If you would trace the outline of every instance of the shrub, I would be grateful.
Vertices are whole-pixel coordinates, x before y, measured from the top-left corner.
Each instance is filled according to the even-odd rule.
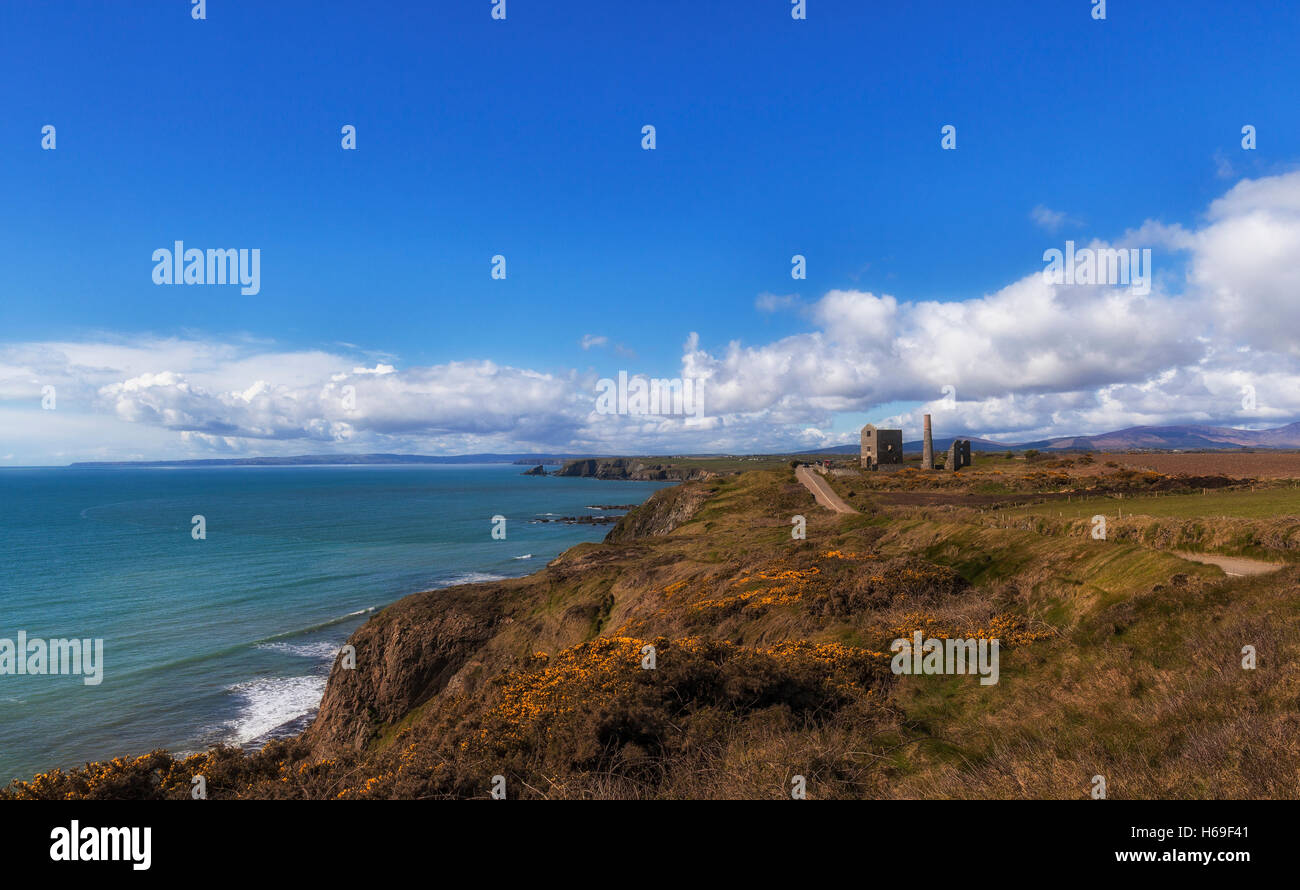
[[[368,780],[351,780],[340,797],[484,797],[488,775],[505,775],[508,785],[533,792],[554,791],[572,780],[599,774],[603,781],[629,782],[647,794],[685,758],[718,748],[752,716],[776,711],[792,731],[825,723],[845,708],[880,710],[878,690],[891,681],[887,654],[838,643],[783,643],[764,648],[696,638],[647,640],[621,637],[597,638],[535,661],[529,668],[504,673],[473,698],[456,699],[417,730],[403,730],[385,755],[367,767]],[[656,668],[642,669],[643,646],[655,646]]]
[[[819,591],[810,597],[810,608],[823,614],[845,617],[884,606],[903,599],[919,603],[933,603],[967,591],[970,585],[962,576],[952,569],[915,558],[905,557],[890,560],[874,566],[867,567],[855,574],[850,582]]]

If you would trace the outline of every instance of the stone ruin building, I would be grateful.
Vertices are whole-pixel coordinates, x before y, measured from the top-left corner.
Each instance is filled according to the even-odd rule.
[[[877,469],[880,465],[903,464],[903,439],[901,430],[877,429],[873,424],[866,424],[861,431],[861,466],[865,469]],[[970,440],[953,439],[949,449],[944,469],[955,472],[963,467],[972,465]],[[931,415],[925,414],[923,421],[923,445],[921,469],[934,469],[934,457]]]
[[[946,470],[956,471],[963,467],[971,465],[971,454],[970,441],[954,439],[949,449],[945,465]]]
[[[861,430],[861,466],[866,469],[873,469],[882,464],[901,464],[903,460],[903,439],[901,430],[877,429],[873,424],[867,424]]]

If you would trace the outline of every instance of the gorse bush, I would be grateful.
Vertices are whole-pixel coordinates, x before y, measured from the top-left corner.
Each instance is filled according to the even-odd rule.
[[[226,746],[179,760],[164,752],[85,765],[83,769],[43,774],[0,791],[0,799],[187,799],[191,794],[193,776],[203,776],[209,798],[484,797],[492,775],[507,776],[513,788],[538,790],[557,778],[601,773],[650,787],[672,772],[673,761],[721,741],[752,715],[775,711],[778,723],[797,731],[829,721],[850,705],[862,712],[882,708],[879,691],[890,682],[887,654],[842,644],[797,642],[756,648],[703,639],[596,638],[548,657],[535,654],[527,667],[498,676],[481,695],[441,701],[420,725],[399,732],[390,746],[372,753],[317,760],[298,741],[276,742],[251,755]],[[643,668],[647,645],[654,648],[654,668]]]
[[[321,790],[305,782],[306,770],[300,771],[293,788],[281,789],[290,764],[307,758],[307,747],[297,740],[273,741],[260,751],[247,754],[240,749],[222,745],[214,747],[205,753],[179,758],[160,750],[141,756],[90,763],[79,769],[53,771],[37,775],[30,782],[16,781],[0,791],[0,800],[45,800],[68,799],[107,800],[134,799],[189,799],[195,790],[194,777],[202,776],[207,797],[250,797],[315,796],[312,792]]]
[[[539,792],[548,781],[564,776],[604,774],[652,787],[673,769],[674,761],[719,740],[755,713],[777,709],[792,726],[805,728],[829,719],[850,704],[868,707],[880,701],[877,691],[891,681],[886,654],[840,644],[787,643],[761,649],[702,639],[648,640],[625,638],[599,638],[536,661],[533,668],[505,673],[478,699],[459,699],[433,717],[427,731],[407,732],[394,747],[402,752],[378,768],[387,778],[364,796],[482,796],[487,774],[507,775]],[[643,668],[646,646],[654,647],[655,668]],[[354,788],[348,796],[363,796]]]
[[[966,592],[970,586],[954,569],[911,557],[903,557],[880,562],[854,574],[843,584],[820,589],[811,599],[810,607],[818,613],[846,617],[879,608],[906,598],[919,604],[933,602]]]

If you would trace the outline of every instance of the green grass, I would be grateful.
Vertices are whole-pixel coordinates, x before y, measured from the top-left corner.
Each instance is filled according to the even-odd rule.
[[[1134,596],[1180,571],[1209,578],[1217,576],[1216,568],[1192,565],[1176,557],[1132,543],[1094,541],[1089,538],[1051,538],[1027,531],[985,529],[977,526],[927,522],[899,523],[905,530],[900,538],[906,550],[933,562],[950,566],[976,585],[993,585],[1038,569],[1042,575],[1032,585],[1031,599],[1040,603],[1043,618],[1056,624],[1079,617],[1078,607],[1083,601],[1090,612]],[[917,547],[917,541],[928,539],[927,543]]]
[[[1086,519],[1098,514],[1113,518],[1121,513],[1125,516],[1145,516],[1184,519],[1204,519],[1220,517],[1250,519],[1265,519],[1287,516],[1300,517],[1300,488],[1267,488],[1258,490],[1213,491],[1208,493],[1178,494],[1116,498],[1100,497],[1032,504],[1004,511],[1009,515],[1042,516],[1047,518]]]

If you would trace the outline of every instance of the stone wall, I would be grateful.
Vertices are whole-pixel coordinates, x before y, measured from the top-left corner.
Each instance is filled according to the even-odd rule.
[[[881,465],[901,464],[903,460],[903,438],[901,430],[877,429],[873,424],[867,424],[862,429],[860,438],[861,448],[861,467],[868,469],[873,469]]]

